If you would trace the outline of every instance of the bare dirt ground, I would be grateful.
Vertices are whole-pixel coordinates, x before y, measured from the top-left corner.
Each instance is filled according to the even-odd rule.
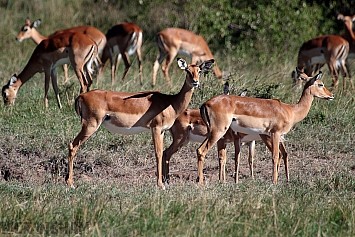
[[[40,184],[51,182],[66,185],[64,180],[67,168],[67,162],[66,157],[60,159],[35,152],[25,152],[20,149],[13,149],[0,147],[0,162],[1,182],[5,183],[10,180]],[[74,179],[76,183],[105,182],[109,180],[115,183],[121,183],[144,180],[156,180],[156,166],[152,148],[149,160],[144,165],[131,163],[124,164],[120,161],[115,162],[115,158],[112,158],[113,162],[109,163],[83,157],[76,159],[74,169]],[[338,173],[343,172],[349,173],[355,175],[355,158],[352,153],[338,154],[331,154],[328,156],[321,156],[306,150],[294,150],[290,144],[285,146],[287,147],[289,154],[290,179],[300,178],[306,180],[311,183],[317,178],[322,179],[327,179]],[[170,183],[179,183],[196,182],[197,174],[197,165],[196,152],[197,144],[190,144],[183,148],[172,157],[170,164]],[[271,182],[272,178],[272,167],[271,154],[261,143],[257,143],[256,148],[256,155],[254,159],[254,175],[257,180]],[[213,148],[207,156],[204,168],[205,180],[210,183],[218,182],[218,162],[216,148]],[[251,178],[248,163],[248,151],[247,147],[243,147],[239,175],[239,183]],[[234,158],[233,145],[228,145],[228,158],[226,167],[227,177],[227,182],[234,182]],[[279,183],[286,183],[284,166],[282,161],[279,176]]]

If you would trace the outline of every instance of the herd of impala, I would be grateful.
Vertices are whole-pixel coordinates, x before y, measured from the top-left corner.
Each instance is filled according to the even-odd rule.
[[[229,95],[226,82],[224,93],[210,99],[201,105],[200,109],[187,109],[194,89],[199,86],[200,73],[212,69],[216,78],[222,78],[222,72],[218,67],[206,42],[202,37],[184,29],[168,28],[157,33],[157,45],[160,53],[153,65],[153,74],[152,85],[154,86],[160,65],[165,61],[161,68],[167,83],[171,86],[168,70],[176,55],[183,54],[191,57],[191,65],[181,58],[177,58],[178,67],[186,72],[186,79],[179,93],[173,95],[163,94],[157,91],[135,92],[118,92],[103,90],[90,90],[93,81],[92,75],[95,70],[98,77],[103,71],[109,59],[111,64],[111,82],[115,84],[115,76],[121,57],[125,65],[122,81],[126,78],[131,65],[129,55],[136,54],[139,70],[140,83],[143,84],[141,47],[143,40],[143,30],[133,23],[122,22],[109,29],[106,35],[93,26],[80,26],[57,31],[47,37],[42,35],[35,29],[41,24],[40,19],[32,22],[27,18],[16,38],[19,42],[31,38],[37,45],[27,64],[19,75],[14,74],[2,89],[2,95],[5,105],[14,105],[19,88],[37,72],[45,72],[45,88],[44,105],[48,107],[48,92],[50,80],[60,109],[62,107],[58,92],[56,67],[63,66],[66,81],[68,80],[67,63],[71,64],[80,83],[80,94],[75,101],[75,111],[81,117],[82,129],[69,145],[67,184],[73,187],[73,168],[74,158],[78,148],[102,125],[111,132],[127,135],[151,131],[156,159],[157,177],[157,186],[164,189],[164,183],[169,181],[169,164],[172,155],[189,142],[197,142],[201,144],[197,150],[198,170],[198,183],[203,185],[203,164],[207,152],[217,143],[219,162],[219,179],[225,182],[226,144],[232,142],[235,148],[235,182],[238,182],[240,147],[242,143],[248,143],[250,173],[253,178],[253,160],[255,141],[262,140],[272,153],[273,171],[273,183],[277,183],[280,163],[283,158],[287,181],[289,180],[288,157],[283,137],[297,123],[306,118],[315,97],[330,100],[334,98],[332,93],[326,88],[321,80],[322,73],[315,74],[324,64],[328,65],[334,88],[338,85],[339,72],[344,73],[343,89],[346,89],[346,80],[349,79],[352,86],[350,71],[346,62],[347,58],[355,58],[355,37],[352,27],[355,16],[344,16],[340,13],[337,19],[344,22],[345,34],[319,36],[303,43],[299,51],[296,71],[292,75],[300,88],[301,82],[305,81],[303,92],[297,104],[286,104],[276,99],[264,99],[233,95]],[[163,140],[165,130],[170,131],[174,142],[164,151]]]

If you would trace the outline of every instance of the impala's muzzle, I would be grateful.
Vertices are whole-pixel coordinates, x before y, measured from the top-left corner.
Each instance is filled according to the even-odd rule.
[[[192,81],[192,86],[194,87],[198,87],[199,85],[199,81],[194,81],[196,80]]]

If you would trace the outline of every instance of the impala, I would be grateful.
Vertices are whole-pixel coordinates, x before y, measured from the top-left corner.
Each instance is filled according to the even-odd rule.
[[[355,58],[355,35],[353,29],[352,31],[353,25],[353,21],[355,21],[355,15],[351,16],[345,16],[341,14],[338,14],[337,19],[343,21],[344,25],[344,30],[345,32],[343,36],[349,43],[350,47],[348,58]],[[354,89],[354,86],[352,81],[350,78],[350,81],[352,89]]]
[[[151,130],[157,164],[157,183],[158,187],[165,188],[162,179],[162,166],[163,144],[164,131],[170,128],[173,124],[175,120],[187,107],[190,101],[195,87],[199,86],[199,77],[201,72],[209,70],[213,65],[214,59],[208,60],[204,62],[199,66],[195,65],[187,65],[186,61],[182,59],[178,59],[178,64],[180,68],[186,71],[186,77],[184,85],[178,94],[172,95],[163,94],[156,91],[132,93],[126,92],[117,92],[102,90],[95,90],[79,95],[75,102],[75,109],[77,113],[81,118],[82,128],[79,133],[69,145],[68,172],[66,179],[68,185],[73,186],[73,167],[74,157],[79,146],[85,142],[99,127],[101,124],[110,131],[114,133],[118,133],[126,135],[135,134]]]
[[[299,79],[307,81],[304,88],[302,95],[298,103],[293,105],[283,103],[276,99],[265,99],[244,97],[228,95],[220,95],[212,98],[203,104],[200,109],[201,116],[208,127],[209,132],[208,136],[197,150],[199,184],[203,184],[203,166],[205,157],[210,148],[225,134],[229,127],[235,132],[244,134],[257,133],[262,137],[269,136],[273,160],[273,181],[276,185],[278,177],[279,153],[279,143],[282,136],[289,132],[292,127],[306,117],[310,109],[312,103],[315,97],[330,100],[334,98],[332,93],[324,87],[323,83],[320,79],[322,75],[321,72],[314,77],[309,77],[298,69],[296,69]]]
[[[208,134],[208,128],[201,117],[199,109],[186,109],[183,113],[178,116],[173,125],[169,130],[173,140],[172,144],[163,152],[163,180],[169,180],[169,165],[172,155],[190,142],[202,143],[206,138]],[[229,128],[225,135],[217,141],[217,146],[219,161],[219,179],[225,181],[226,179],[225,169],[226,159],[226,143],[235,142],[235,182],[238,183],[239,164],[240,154],[240,139],[242,143],[247,143],[249,147],[249,158],[248,160],[251,176],[254,180],[253,163],[255,145],[255,141],[263,139],[257,133],[253,134],[251,133],[245,136],[244,134],[235,133]],[[287,152],[282,141],[280,144],[280,148],[286,165]],[[224,94],[229,94],[228,84],[228,80],[224,87]],[[270,141],[269,137],[265,137],[265,142],[270,149],[269,141]],[[286,175],[288,178],[288,170],[286,166]],[[241,96],[246,96],[243,92]]]
[[[187,30],[178,28],[167,28],[157,34],[157,42],[160,54],[156,61],[154,62],[153,71],[153,79],[152,86],[155,86],[157,73],[161,63],[166,59],[164,64],[162,68],[165,78],[169,85],[171,85],[168,73],[169,68],[173,60],[177,54],[183,54],[191,57],[191,63],[194,64],[200,61],[204,61],[208,59],[213,58],[213,56],[206,42],[202,37],[195,34]],[[222,78],[222,74],[220,70],[216,64],[213,69],[216,78]]]
[[[336,87],[338,84],[339,72],[339,68],[342,72],[344,81],[343,85],[343,89],[347,88],[346,87],[346,78],[350,78],[350,76],[346,66],[346,60],[348,56],[349,52],[349,42],[340,36],[334,35],[327,35],[323,36],[319,36],[310,40],[306,41],[301,47],[298,54],[298,61],[297,66],[300,70],[308,75],[312,76],[315,71],[320,69],[324,64],[327,64],[333,81],[332,86]],[[302,82],[294,77],[294,82]],[[294,76],[297,73],[293,72]],[[300,87],[300,84],[297,86]]]
[[[125,80],[128,71],[131,65],[130,61],[128,56],[136,53],[138,61],[140,82],[142,86],[143,82],[142,77],[142,66],[141,49],[143,37],[143,33],[141,28],[135,24],[126,22],[122,22],[112,27],[106,34],[107,42],[105,46],[101,57],[101,61],[103,65],[100,70],[102,72],[108,60],[110,60],[111,66],[111,75],[112,85],[114,82],[117,69],[120,62],[121,56],[123,60],[125,65],[125,69],[121,80]]]
[[[104,48],[106,44],[106,37],[101,31],[96,28],[92,26],[80,26],[59,30],[47,37],[40,34],[36,29],[41,23],[41,20],[39,19],[31,23],[30,19],[27,17],[24,24],[21,29],[16,38],[17,41],[21,42],[26,39],[32,39],[37,46],[42,40],[47,39],[51,36],[67,32],[77,32],[82,33],[87,35],[96,42],[98,49],[98,54],[100,54]],[[68,68],[66,63],[62,65],[65,76],[65,82],[69,81],[68,80]],[[100,60],[97,55],[94,60],[95,63],[98,68],[100,67]]]
[[[14,104],[19,88],[25,83],[36,73],[45,72],[45,92],[44,101],[45,107],[48,107],[48,92],[50,79],[52,81],[52,85],[54,90],[59,108],[62,107],[59,96],[57,82],[56,67],[57,67],[65,63],[71,63],[80,82],[82,92],[90,90],[90,87],[92,82],[91,73],[92,60],[97,56],[97,45],[91,38],[84,34],[80,33],[67,32],[52,36],[47,39],[42,40],[40,44],[36,47],[26,66],[18,76],[14,75],[2,89],[2,94],[5,105]]]

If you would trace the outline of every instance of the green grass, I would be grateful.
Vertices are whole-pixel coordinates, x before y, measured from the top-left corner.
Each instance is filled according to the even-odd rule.
[[[79,150],[75,160],[74,174],[75,190],[66,186],[63,180],[67,170],[67,147],[80,130],[80,119],[74,111],[73,103],[79,91],[79,84],[72,70],[68,71],[71,78],[70,83],[64,84],[62,70],[57,71],[63,109],[58,110],[52,88],[49,93],[49,108],[45,109],[43,104],[44,86],[44,74],[37,74],[19,90],[15,106],[11,107],[0,106],[0,236],[224,236],[355,236],[355,208],[354,149],[353,145],[355,131],[354,112],[355,103],[353,91],[334,90],[335,98],[332,102],[315,99],[307,117],[293,128],[286,137],[286,144],[290,158],[290,183],[286,183],[281,165],[279,185],[271,185],[271,155],[263,145],[257,145],[255,164],[256,180],[251,180],[248,173],[246,159],[242,159],[241,183],[236,185],[232,181],[234,149],[229,145],[227,167],[229,181],[223,185],[217,181],[216,168],[218,164],[214,148],[208,155],[206,161],[206,187],[198,187],[195,182],[197,171],[196,144],[190,144],[172,157],[171,165],[176,174],[164,192],[156,188],[154,152],[150,132],[131,136],[113,135],[101,127]],[[24,1],[2,3],[1,7],[3,19],[1,25],[4,30],[1,43],[0,78],[1,86],[7,83],[13,73],[19,73],[26,63],[34,48],[33,42],[18,43],[13,40],[28,13],[33,21],[41,16],[44,20],[40,30],[44,35],[52,33],[53,29],[91,22],[104,32],[112,25],[122,20],[113,14],[83,17],[83,12],[76,12],[85,2],[59,1],[36,1],[37,8]],[[251,54],[250,62],[236,63],[232,56],[216,51],[219,68],[228,72],[233,95],[247,89],[249,96],[269,96],[287,103],[296,103],[302,92],[293,90],[290,75],[295,66],[296,58],[281,54],[276,63],[260,64]],[[104,73],[103,80],[94,83],[93,87],[121,91],[140,91],[151,90],[152,65],[158,52],[152,38],[146,38],[143,47],[143,64],[144,86],[139,85],[137,64],[135,59],[125,82],[118,80],[112,87],[108,68]],[[206,100],[222,92],[223,84],[208,74],[203,80],[202,89],[194,92],[190,107],[197,108]],[[167,93],[177,93],[181,87],[186,74],[174,62],[170,70],[173,87],[169,89],[160,71],[155,89]],[[330,86],[331,82],[328,70],[323,67],[325,86]],[[57,4],[68,5],[63,18]],[[171,143],[171,137],[165,134],[165,147]],[[122,75],[122,62],[117,77]],[[243,147],[243,158],[247,151]]]

